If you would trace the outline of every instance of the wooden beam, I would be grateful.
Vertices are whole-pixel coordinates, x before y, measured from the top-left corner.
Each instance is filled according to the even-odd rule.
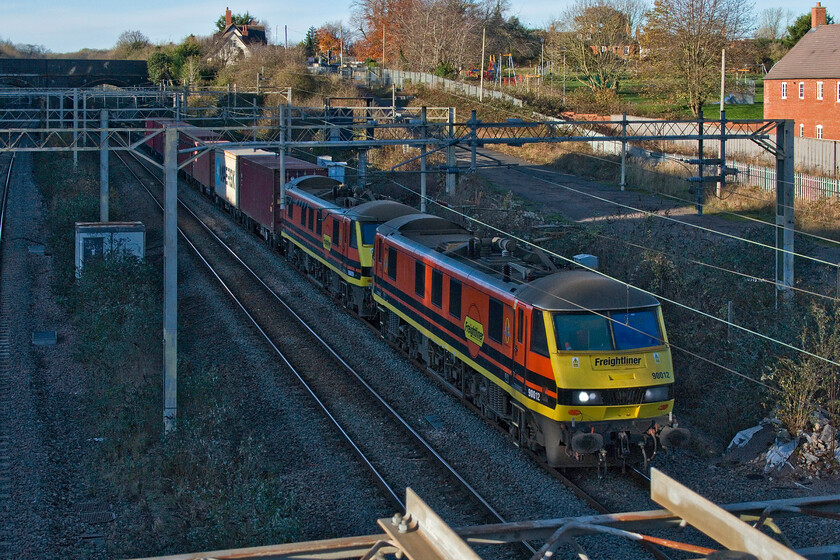
[[[747,552],[763,560],[805,560],[803,557],[766,535],[737,518],[718,506],[687,488],[656,469],[651,468],[651,499],[668,509],[705,534],[730,550]]]

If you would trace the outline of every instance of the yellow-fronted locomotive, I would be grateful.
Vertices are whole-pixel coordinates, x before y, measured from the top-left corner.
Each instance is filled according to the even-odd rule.
[[[387,222],[377,230],[374,270],[374,298],[378,305],[382,335],[425,364],[489,418],[507,427],[519,446],[544,449],[547,461],[555,467],[641,462],[653,456],[659,444],[678,445],[689,435],[672,421],[674,371],[658,300],[643,292],[593,272],[582,270],[558,270],[547,256],[503,238],[479,239],[458,225],[433,215],[413,214]]]

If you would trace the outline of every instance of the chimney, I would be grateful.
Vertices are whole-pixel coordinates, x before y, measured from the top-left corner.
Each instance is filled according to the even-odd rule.
[[[242,28],[242,34],[243,36],[247,36],[248,34],[248,27],[246,23]]]
[[[817,2],[816,7],[811,7],[811,29],[815,28],[821,25],[826,25],[827,21],[827,15],[826,8],[821,6],[821,2]]]
[[[225,19],[225,26],[226,28],[230,26],[232,22],[232,16],[231,11],[228,6],[228,8],[226,8]],[[813,20],[813,15],[812,17],[812,22]]]

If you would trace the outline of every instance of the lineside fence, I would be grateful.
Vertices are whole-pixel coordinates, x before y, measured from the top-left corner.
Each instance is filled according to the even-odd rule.
[[[345,68],[341,70],[341,75],[346,78],[372,85],[388,86],[393,85],[400,88],[407,84],[421,84],[427,87],[433,88],[478,99],[482,96],[481,87],[438,76],[429,73],[406,71],[391,69],[381,69],[373,70],[366,68]],[[510,95],[486,86],[483,89],[483,98],[492,99],[508,102],[518,107],[523,107],[523,101]]]

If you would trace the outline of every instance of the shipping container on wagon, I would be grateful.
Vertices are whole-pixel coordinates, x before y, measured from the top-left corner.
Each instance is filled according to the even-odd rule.
[[[216,141],[207,141],[206,144],[211,148],[196,156],[192,165],[191,174],[192,180],[207,194],[213,193],[216,189],[216,150],[223,149],[223,145],[229,142],[225,140],[220,140]]]
[[[257,155],[241,156],[239,166],[240,178],[239,209],[263,228],[268,233],[279,233],[281,220],[279,198],[281,190],[280,159],[277,154],[270,155]],[[328,169],[290,156],[285,156],[285,183],[299,177],[316,175],[328,176]]]
[[[158,129],[162,129],[176,124],[176,120],[163,118],[146,119],[146,134],[149,138],[145,142],[148,147],[155,153],[158,158],[163,159],[165,136],[164,132],[156,133]]]
[[[180,169],[189,177],[194,177],[196,173],[195,168],[198,160],[201,156],[206,160],[210,160],[205,151],[198,155],[198,149],[190,153],[180,153],[180,152],[199,147],[211,143],[217,143],[220,138],[219,134],[214,131],[196,126],[188,125],[180,131],[179,140],[179,165],[185,161],[189,160],[186,166]],[[209,165],[209,163],[202,161],[202,165]]]
[[[215,153],[215,194],[230,207],[239,208],[240,185],[239,164],[242,156],[273,156],[272,152],[249,148],[240,148],[228,149],[216,148]]]

